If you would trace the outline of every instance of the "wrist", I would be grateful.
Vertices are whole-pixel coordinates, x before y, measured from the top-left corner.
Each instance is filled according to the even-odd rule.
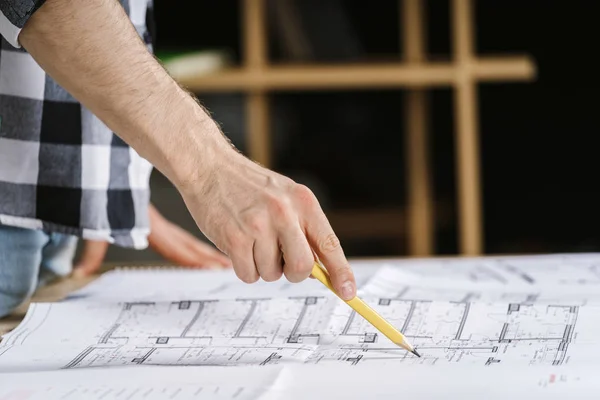
[[[150,161],[181,191],[188,187],[202,182],[209,176],[216,163],[229,151],[233,151],[231,146],[221,132],[218,126],[202,108],[195,99],[173,82],[169,87],[157,91],[158,95],[153,99],[148,99],[147,117],[136,118],[135,121],[141,121],[141,129],[134,130],[137,134],[131,136],[139,140],[136,146],[132,146],[144,157]]]
[[[169,168],[172,172],[170,178],[174,185],[183,193],[196,192],[204,192],[205,188],[211,185],[211,180],[215,179],[219,170],[228,165],[234,159],[240,155],[222,133],[219,127],[210,117],[200,110],[200,117],[191,119],[195,121],[187,126],[181,133],[180,145],[176,148],[175,154],[170,157]]]

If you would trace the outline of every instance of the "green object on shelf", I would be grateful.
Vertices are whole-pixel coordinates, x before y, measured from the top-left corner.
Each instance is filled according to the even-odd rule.
[[[161,62],[169,73],[174,79],[182,79],[211,73],[226,67],[230,62],[230,57],[227,51],[221,50],[165,50],[156,52],[156,56]]]

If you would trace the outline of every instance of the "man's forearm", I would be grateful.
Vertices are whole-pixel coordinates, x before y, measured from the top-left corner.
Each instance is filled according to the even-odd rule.
[[[356,295],[355,281],[340,244],[313,193],[307,188],[285,177],[251,162],[234,151],[213,122],[195,101],[172,80],[148,52],[116,0],[47,0],[28,22],[20,36],[20,42],[48,73],[142,155],[170,178],[178,187],[185,203],[198,225],[209,239],[231,258],[236,274],[245,282],[255,282],[260,276],[266,281],[278,280],[283,273],[290,282],[298,282],[310,276],[316,254],[329,270],[336,292],[347,301]]]
[[[48,0],[30,19],[19,36],[20,43],[51,76],[104,122],[143,157],[147,159],[170,178],[176,184],[183,184],[187,181],[200,179],[202,173],[208,173],[214,156],[228,147],[217,126],[195,101],[171,79],[163,68],[147,50],[119,3],[115,0]]]

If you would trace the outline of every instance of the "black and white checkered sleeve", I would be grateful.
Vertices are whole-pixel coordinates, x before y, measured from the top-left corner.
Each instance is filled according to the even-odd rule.
[[[46,0],[0,0],[0,35],[14,47],[19,48],[18,36],[27,21],[33,14]]]

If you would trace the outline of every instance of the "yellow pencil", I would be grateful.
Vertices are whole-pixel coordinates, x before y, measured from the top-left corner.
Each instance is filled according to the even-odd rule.
[[[347,304],[370,323],[377,329],[394,343],[410,352],[418,357],[422,357],[406,339],[404,335],[357,296],[352,299],[347,301],[344,300]],[[316,260],[312,270],[312,276],[322,283],[337,295],[331,283],[329,275],[325,268]]]

